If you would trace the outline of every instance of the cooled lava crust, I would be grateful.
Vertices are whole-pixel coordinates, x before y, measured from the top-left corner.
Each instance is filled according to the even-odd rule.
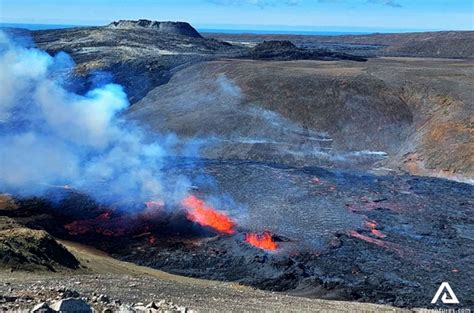
[[[200,186],[196,193],[203,197],[224,189],[239,205],[226,211],[238,224],[233,234],[219,233],[190,221],[180,208],[138,204],[129,207],[126,211],[96,204],[83,194],[68,191],[52,202],[53,190],[48,201],[40,199],[17,200],[19,209],[10,213],[32,227],[43,228],[58,237],[93,245],[120,259],[184,275],[227,281],[234,281],[260,288],[332,299],[354,300],[392,304],[401,307],[428,306],[440,283],[447,280],[465,306],[474,306],[472,296],[474,289],[472,279],[474,272],[472,261],[474,246],[473,186],[441,179],[407,176],[385,177],[354,173],[329,171],[318,168],[293,168],[253,162],[231,161],[200,161],[199,169],[190,160],[167,167],[166,171],[182,173],[194,178],[204,173],[213,175],[217,181]],[[278,249],[274,251],[259,249],[245,241],[245,235],[250,231],[260,232],[265,230],[270,231]]]

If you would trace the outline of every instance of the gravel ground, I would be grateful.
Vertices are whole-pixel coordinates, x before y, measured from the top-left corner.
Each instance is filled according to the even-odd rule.
[[[175,311],[188,311],[215,312],[224,310],[244,312],[255,311],[306,312],[324,311],[355,312],[353,311],[404,312],[402,310],[379,305],[311,299],[290,296],[279,293],[256,290],[235,284],[209,281],[182,277],[112,259],[101,252],[72,243],[62,242],[86,267],[76,272],[68,271],[53,273],[0,272],[0,309],[4,311],[27,311],[40,302],[53,302],[60,299],[72,297],[81,298],[92,305],[92,307],[100,312],[108,308],[115,312],[123,305],[147,306],[153,300],[162,311],[166,307]]]

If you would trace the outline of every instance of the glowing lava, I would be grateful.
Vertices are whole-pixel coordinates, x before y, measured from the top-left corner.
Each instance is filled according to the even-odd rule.
[[[249,233],[245,235],[245,240],[250,244],[256,247],[266,250],[273,251],[277,249],[278,248],[277,244],[273,240],[272,235],[268,232],[264,232],[263,234]]]
[[[96,233],[112,237],[122,236],[126,234],[126,229],[123,222],[122,218],[116,218],[112,219],[112,212],[107,211],[102,213],[96,217],[91,219],[79,220],[74,221],[68,224],[64,225],[64,227],[70,235],[83,235],[89,233]]]
[[[365,222],[366,227],[368,227],[371,231],[372,234],[377,237],[381,238],[385,238],[387,236],[380,231],[377,229],[378,223],[372,220],[369,220]]]
[[[406,249],[405,248],[406,252],[397,244],[385,241],[380,239],[376,239],[359,233],[356,231],[352,230],[348,232],[349,237],[350,236],[356,238],[389,250],[397,252],[400,255],[405,255],[410,250]]]
[[[228,216],[224,213],[216,210],[212,207],[208,205],[202,200],[193,195],[190,195],[183,200],[182,203],[187,209],[187,218],[192,221],[197,223],[203,226],[209,227],[217,231],[223,233],[232,234],[236,231],[234,229],[235,225],[234,221]]]

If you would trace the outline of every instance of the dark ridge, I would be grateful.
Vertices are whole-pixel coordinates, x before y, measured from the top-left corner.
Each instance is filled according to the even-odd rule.
[[[283,50],[291,50],[298,49],[291,41],[285,40],[272,40],[268,41],[264,41],[263,43],[257,45],[254,49],[257,50],[278,49]]]
[[[363,57],[348,54],[340,52],[335,52],[324,49],[307,49],[298,47],[288,40],[272,40],[270,41],[265,41],[252,48],[246,57],[258,60],[275,60],[279,61],[302,60],[343,60],[364,61],[368,60]]]
[[[150,29],[165,33],[190,37],[199,38],[203,38],[189,23],[183,22],[176,22],[166,21],[162,22],[158,21],[154,21],[143,19],[138,20],[121,20],[110,23],[107,27],[112,28],[130,29],[143,28]]]

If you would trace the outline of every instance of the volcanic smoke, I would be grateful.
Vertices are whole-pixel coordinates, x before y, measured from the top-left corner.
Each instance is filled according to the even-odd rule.
[[[190,183],[186,177],[167,175],[162,175],[162,168],[165,162],[170,162],[171,155],[175,155],[175,136],[156,136],[151,141],[140,128],[119,116],[129,105],[126,94],[121,86],[113,83],[99,82],[85,93],[77,93],[79,82],[88,78],[74,76],[74,62],[67,53],[60,52],[54,56],[35,48],[22,47],[11,41],[4,33],[0,33],[0,125],[0,190],[18,196],[44,196],[54,186],[67,186],[86,193],[99,203],[118,207],[122,204],[133,203],[142,203],[150,199],[162,199],[168,203],[178,203],[187,193]]]
[[[178,175],[163,175],[162,168],[176,154],[176,135],[164,136],[154,135],[155,140],[150,140],[140,128],[119,116],[129,105],[126,94],[120,85],[99,81],[86,93],[77,93],[77,81],[85,80],[74,75],[75,64],[70,56],[62,52],[52,56],[40,49],[23,47],[10,40],[4,33],[0,32],[0,131],[0,190],[19,197],[42,196],[52,191],[52,187],[82,191],[99,203],[117,209],[128,210],[127,204],[145,203],[147,211],[142,214],[158,214],[167,207],[175,207],[181,203],[188,219],[204,227],[208,227],[221,234],[235,234],[236,223],[225,212],[219,211],[193,195],[189,195],[190,185],[188,178]],[[83,234],[91,231],[112,236],[124,235],[123,219],[112,219],[108,212],[95,218],[71,223],[64,227],[72,234]],[[247,241],[257,247],[274,251],[277,247],[268,232],[262,235],[248,234]]]

